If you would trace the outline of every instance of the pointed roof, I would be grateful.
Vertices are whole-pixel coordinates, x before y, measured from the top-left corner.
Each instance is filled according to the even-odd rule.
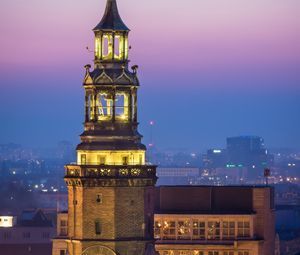
[[[105,12],[103,17],[99,24],[93,29],[94,31],[105,30],[129,31],[129,29],[124,23],[121,18],[119,14],[116,0],[107,0],[107,2]]]

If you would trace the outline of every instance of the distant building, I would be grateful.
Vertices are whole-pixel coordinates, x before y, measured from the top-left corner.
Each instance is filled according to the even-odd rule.
[[[268,151],[265,147],[263,138],[255,136],[241,136],[237,137],[233,137],[227,138],[227,144],[228,158],[227,167],[245,167],[260,168],[266,167],[269,163]]]
[[[214,168],[226,167],[228,159],[227,150],[225,149],[209,149],[203,159],[203,163],[204,167],[211,169]]]
[[[190,180],[196,177],[199,177],[200,169],[198,168],[184,168],[186,167],[180,168],[173,168],[170,167],[166,168],[157,168],[157,174],[158,180],[157,185],[186,185],[190,184]]]
[[[23,212],[19,217],[13,216],[0,216],[0,253],[7,255],[51,255],[51,240],[55,233],[55,229],[51,221],[47,219],[43,212],[40,210],[28,210]]]

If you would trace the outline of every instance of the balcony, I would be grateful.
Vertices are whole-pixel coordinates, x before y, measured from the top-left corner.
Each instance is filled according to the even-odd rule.
[[[118,179],[122,179],[133,178],[140,179],[144,178],[149,179],[156,179],[156,166],[150,165],[67,165],[65,168],[65,178],[89,178],[112,179],[110,178]]]

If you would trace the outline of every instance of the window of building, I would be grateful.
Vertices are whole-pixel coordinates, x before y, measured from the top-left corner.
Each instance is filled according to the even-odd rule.
[[[176,239],[176,225],[175,221],[163,221],[162,225],[162,229],[163,239]]]
[[[178,221],[177,224],[177,233],[178,239],[191,239],[191,224],[190,220],[186,220],[182,221]]]
[[[99,165],[105,165],[106,163],[106,157],[105,156],[97,155],[97,161]]]
[[[196,220],[193,220],[193,233],[192,231],[193,235],[192,238],[195,239],[205,239],[205,222],[201,221],[200,222]]]
[[[235,222],[228,221],[224,221],[223,224],[223,239],[234,239],[235,237]]]
[[[60,250],[60,255],[66,255],[66,250]]]
[[[30,235],[31,236],[30,232],[24,232],[23,235],[23,239],[30,239]]]
[[[50,237],[50,233],[48,232],[43,232],[42,234],[42,238],[45,239],[49,239]]]
[[[129,159],[129,157],[128,156],[124,156],[123,158],[122,156],[122,164],[124,165],[128,165]]]
[[[234,251],[225,251],[224,250],[223,255],[234,255]]]
[[[87,161],[86,163],[86,154],[81,154],[81,165],[86,165]]]
[[[238,237],[250,237],[250,222],[248,221],[239,221],[238,224]]]
[[[154,228],[154,238],[157,239],[161,239],[161,233],[162,225],[160,221],[155,221]]]
[[[99,220],[96,220],[95,223],[95,231],[96,235],[101,235],[101,224]]]
[[[213,221],[209,222],[208,221],[207,235],[207,239],[212,239],[219,240],[220,238],[220,222],[216,221],[212,222]]]
[[[4,240],[8,240],[11,239],[11,232],[4,232],[3,234],[3,238]]]
[[[209,250],[208,255],[219,255],[219,252],[217,251],[210,251]]]
[[[238,255],[249,255],[249,251],[240,251],[239,250]]]

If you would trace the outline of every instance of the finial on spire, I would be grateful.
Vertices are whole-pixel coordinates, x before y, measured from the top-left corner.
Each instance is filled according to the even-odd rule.
[[[121,18],[119,14],[116,0],[107,0],[107,2],[105,12],[103,17],[99,24],[93,29],[94,31],[105,30],[124,31],[129,31],[129,29],[124,23]]]

